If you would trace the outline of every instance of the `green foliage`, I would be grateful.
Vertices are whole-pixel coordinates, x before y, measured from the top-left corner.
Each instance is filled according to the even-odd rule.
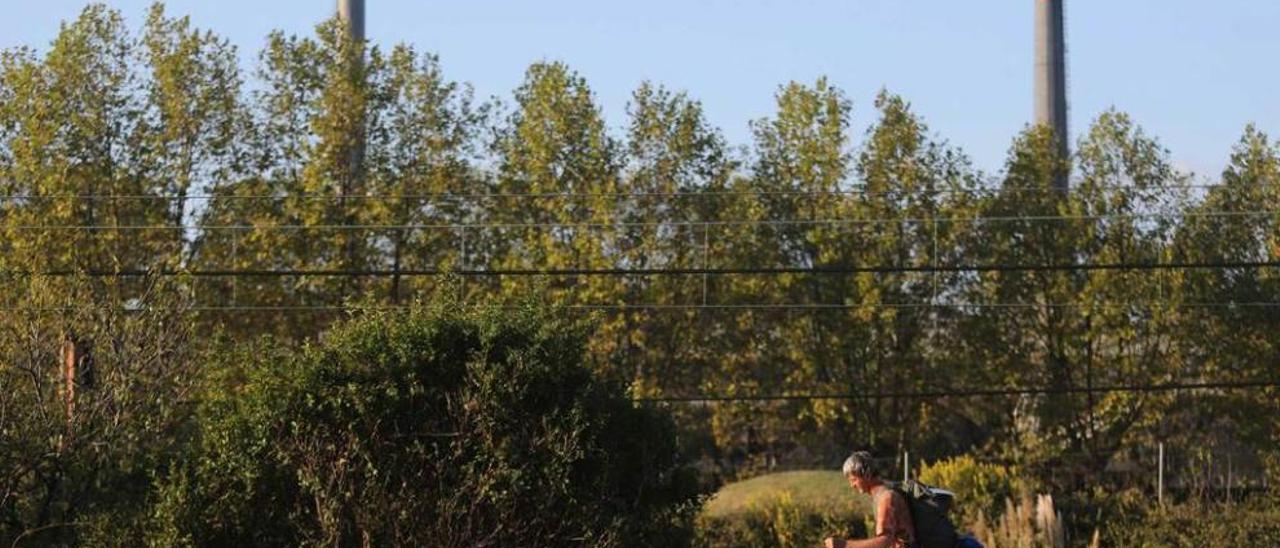
[[[863,495],[854,492],[839,471],[795,471],[762,475],[723,486],[706,504],[698,519],[696,546],[750,545],[789,546],[813,546],[826,537],[855,538],[864,536],[870,516],[870,500]]]
[[[978,522],[984,516],[991,519],[998,519],[1005,509],[1005,501],[1030,491],[1016,468],[978,462],[968,455],[964,455],[924,465],[919,472],[919,482],[951,491],[956,495],[955,503],[950,512],[953,522],[962,526],[970,526]]]
[[[7,350],[27,373],[5,372],[8,425],[4,458],[20,464],[4,482],[6,535],[41,527],[61,539],[112,540],[89,531],[140,527],[134,504],[156,476],[166,477],[148,532],[165,545],[253,532],[265,544],[310,541],[370,518],[348,515],[315,463],[300,477],[302,447],[278,454],[264,440],[316,435],[323,450],[347,450],[334,422],[363,417],[348,407],[320,408],[279,395],[320,381],[274,372],[266,357],[287,365],[307,360],[280,347],[317,337],[349,307],[394,307],[448,290],[465,303],[536,294],[545,304],[584,307],[598,315],[598,328],[583,344],[583,364],[640,397],[910,392],[1013,387],[1050,388],[1053,393],[1028,397],[820,399],[673,406],[684,449],[700,458],[706,484],[791,464],[829,463],[855,446],[934,457],[974,452],[1007,458],[1077,514],[1090,505],[1110,466],[1145,459],[1156,443],[1195,448],[1191,460],[1222,453],[1275,464],[1280,411],[1277,389],[1078,394],[1087,386],[1274,380],[1280,360],[1280,276],[1275,268],[1074,269],[1079,264],[1276,261],[1280,246],[1280,146],[1259,127],[1247,127],[1212,189],[1194,193],[1157,140],[1121,111],[1105,111],[1082,133],[1071,158],[1060,157],[1052,132],[1031,126],[1014,138],[1000,173],[981,174],[903,98],[882,91],[861,134],[850,97],[824,78],[779,87],[775,112],[751,123],[752,143],[736,149],[710,124],[697,98],[647,81],[633,92],[626,121],[606,120],[587,79],[562,62],[534,63],[504,109],[448,78],[439,58],[411,47],[351,43],[333,20],[302,36],[271,33],[251,73],[227,41],[155,6],[135,32],[115,10],[94,3],[64,25],[47,48],[11,48],[0,56],[0,298],[14,309]],[[200,331],[224,332],[237,341],[268,332],[280,342],[216,357],[198,447],[221,460],[173,472],[155,458],[191,436],[167,356],[192,356],[203,342],[174,347],[101,310],[95,337],[169,353],[119,353],[118,371],[164,365],[151,384],[130,376],[107,408],[155,413],[118,412],[111,427],[131,435],[84,469],[47,458],[57,425],[49,347],[27,342],[66,326],[34,314],[62,304],[157,311],[167,302],[196,315]],[[904,272],[587,276],[477,276],[455,285],[408,272],[468,269],[702,269],[900,267]],[[176,277],[158,293],[154,281],[125,278],[109,283],[30,281],[29,273],[153,270],[378,270],[387,276],[298,276]],[[280,431],[280,412],[319,416],[309,430]],[[928,270],[935,265],[1058,265],[1058,269]],[[116,501],[86,506],[123,476],[133,478]],[[220,499],[204,500],[201,489],[235,480]],[[327,504],[294,511],[299,499],[319,493]],[[86,498],[70,497],[62,480],[75,477]],[[248,512],[285,500],[291,510]],[[1091,527],[1096,518],[1072,516],[1073,527]],[[78,532],[55,527],[74,513]],[[310,533],[280,525],[312,522]],[[93,324],[81,314],[63,324]],[[216,386],[255,389],[224,394]],[[1071,192],[1053,189],[1069,176]]]
[[[199,413],[200,441],[191,465],[162,492],[153,544],[188,542],[199,545],[379,544],[457,546],[512,542],[551,545],[581,538],[607,545],[647,545],[677,542],[695,505],[692,479],[677,462],[673,424],[658,411],[635,407],[618,388],[600,381],[582,364],[585,330],[529,309],[486,314],[457,312],[454,306],[445,305],[398,314],[376,315],[345,323],[302,352],[289,352],[271,344],[232,355],[211,384]]]
[[[725,191],[736,165],[723,138],[706,120],[702,105],[685,94],[645,82],[634,93],[628,109],[631,118],[627,143],[627,162],[621,190],[635,195],[615,200],[616,221],[631,224],[620,229],[616,244],[620,261],[638,268],[687,268],[707,263],[701,249],[691,244],[706,238],[710,248],[709,231],[686,223],[690,221],[714,221],[726,217],[721,208],[733,200],[727,197],[718,198],[709,192]],[[703,340],[699,328],[706,319],[695,310],[680,313],[634,309],[608,316],[592,347],[595,354],[616,356],[615,360],[634,364],[633,371],[623,371],[631,380],[633,393],[639,396],[666,394],[698,386],[717,365],[717,352]],[[644,281],[630,280],[615,294],[634,302],[697,302],[708,287],[703,280],[691,277],[663,277]],[[695,199],[670,199],[673,193],[704,193]],[[651,223],[671,223],[665,227]]]
[[[987,310],[966,321],[965,353],[993,374],[988,382],[999,385],[1070,387],[1153,383],[1196,378],[1176,344],[1184,297],[1177,270],[1114,269],[1093,271],[1030,271],[986,272],[965,289],[971,302],[1046,303],[1017,312]],[[985,206],[983,214],[994,219],[974,229],[974,261],[993,264],[1096,264],[1155,263],[1168,261],[1177,213],[1187,206],[1181,188],[1187,180],[1171,168],[1167,152],[1123,114],[1109,111],[1098,118],[1079,144],[1076,162],[1080,174],[1071,193],[1052,191],[1052,181],[1070,165],[1055,152],[1052,132],[1036,127],[1021,135],[1012,147],[1003,184]],[[1148,398],[1131,392],[1081,395],[1062,394],[1020,399],[1012,409],[1004,399],[984,421],[1001,421],[1015,439],[995,446],[1003,454],[1034,463],[1065,453],[1083,456],[1077,475],[1052,477],[1063,490],[1077,490],[1101,473],[1112,456],[1124,445],[1152,439],[1146,428],[1171,407],[1166,397]]]
[[[121,14],[94,3],[64,27],[43,56],[23,48],[3,52],[0,67],[0,189],[6,195],[40,196],[29,201],[0,203],[2,264],[13,269],[38,264],[50,269],[130,269],[177,266],[188,244],[188,233],[170,228],[182,224],[192,211],[190,202],[172,199],[138,199],[142,196],[180,196],[234,172],[238,148],[233,139],[242,127],[239,108],[240,82],[235,52],[225,41],[190,27],[186,19],[167,19],[159,5],[152,9],[143,32],[136,40],[126,31]],[[95,226],[94,232],[66,230],[66,225]],[[126,199],[106,199],[111,195],[132,196]],[[66,196],[94,196],[80,201]]]
[[[784,491],[753,502],[746,510],[725,514],[703,514],[698,518],[695,546],[764,546],[797,547],[814,546],[827,537],[858,538],[866,536],[865,513],[861,505],[827,503],[816,505],[798,502],[790,492]]]
[[[161,280],[146,280],[146,306],[122,307],[123,300],[137,287],[121,288],[82,278],[31,278],[7,281],[6,287],[24,298],[6,298],[0,320],[0,454],[0,544],[31,543],[49,545],[81,544],[98,546],[128,544],[126,539],[139,537],[146,521],[146,504],[156,477],[164,473],[172,457],[184,445],[196,349],[188,301],[178,285]],[[68,384],[64,343],[73,339],[84,356]],[[60,310],[57,316],[41,310]]]
[[[1218,545],[1229,546],[1273,546],[1280,542],[1280,514],[1272,502],[1259,502],[1246,505],[1205,505],[1189,504],[1163,509],[1150,509],[1104,524],[1099,536],[1102,546],[1136,546],[1145,547]]]

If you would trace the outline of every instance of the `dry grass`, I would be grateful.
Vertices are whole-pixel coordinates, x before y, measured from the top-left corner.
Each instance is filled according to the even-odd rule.
[[[1062,515],[1056,511],[1052,497],[1048,495],[1031,496],[1026,494],[1015,503],[1012,499],[1006,500],[1006,510],[999,519],[990,521],[980,517],[978,523],[974,524],[974,535],[988,548],[1062,548],[1066,546],[1065,531]]]
[[[776,499],[786,493],[797,507],[818,509],[855,508],[862,513],[870,513],[868,497],[854,492],[838,471],[793,471],[765,475],[729,484],[720,489],[708,503],[704,512],[710,517],[722,517],[747,511],[754,507]]]

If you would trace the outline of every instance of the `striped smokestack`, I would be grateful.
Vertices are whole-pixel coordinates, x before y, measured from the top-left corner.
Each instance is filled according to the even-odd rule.
[[[1035,123],[1052,127],[1058,140],[1059,150],[1064,158],[1069,155],[1069,140],[1066,83],[1066,48],[1064,26],[1064,0],[1035,0]],[[1065,174],[1054,184],[1065,190],[1068,184]]]

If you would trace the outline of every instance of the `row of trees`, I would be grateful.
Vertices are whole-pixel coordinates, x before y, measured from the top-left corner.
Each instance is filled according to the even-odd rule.
[[[780,87],[774,116],[752,122],[752,146],[736,150],[707,121],[699,101],[647,82],[631,97],[625,134],[611,132],[585,79],[560,62],[534,63],[509,102],[476,100],[468,86],[447,80],[437,58],[401,44],[389,50],[350,43],[333,21],[319,26],[314,37],[270,35],[253,78],[246,78],[228,42],[154,6],[141,33],[130,34],[117,11],[91,5],[43,52],[21,48],[3,53],[0,79],[0,268],[22,280],[37,272],[240,271],[259,275],[179,278],[203,325],[242,335],[314,336],[347,305],[396,306],[449,290],[482,305],[536,293],[552,304],[590,309],[599,322],[588,348],[597,371],[629,383],[635,396],[869,393],[1014,386],[1046,387],[1276,379],[1280,353],[1276,339],[1280,282],[1274,267],[930,271],[929,265],[1065,265],[1139,263],[1245,263],[1280,259],[1280,145],[1256,128],[1246,128],[1221,179],[1206,189],[1175,169],[1163,147],[1120,111],[1102,113],[1079,139],[1073,158],[1059,158],[1050,132],[1030,127],[1015,138],[1000,174],[978,172],[961,150],[935,136],[905,100],[886,92],[875,100],[875,121],[860,139],[852,134],[853,104],[825,79]],[[1096,471],[1130,444],[1222,428],[1224,440],[1261,450],[1280,428],[1274,389],[1245,391],[1080,394],[978,400],[889,398],[673,406],[697,451],[712,458],[770,459],[804,448],[822,457],[858,445],[940,454],[980,448],[1033,463],[1083,453]],[[422,270],[851,268],[868,266],[905,267],[902,272],[441,277]],[[107,278],[121,304],[144,307],[143,283]],[[278,275],[290,270],[379,271],[387,275]],[[1070,193],[1052,191],[1056,176],[1071,173]],[[29,303],[26,289],[5,296],[11,307]]]

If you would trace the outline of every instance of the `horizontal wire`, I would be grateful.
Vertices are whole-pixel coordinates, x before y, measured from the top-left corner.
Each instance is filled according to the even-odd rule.
[[[94,201],[123,200],[203,201],[238,200],[367,201],[425,200],[447,200],[530,199],[646,198],[706,198],[752,196],[858,196],[872,194],[906,194],[905,192],[856,190],[804,190],[788,191],[777,191],[636,192],[587,193],[563,192],[540,192],[451,193],[383,194],[302,194],[280,195],[257,194],[247,195],[202,195],[180,196],[154,195],[10,195],[0,196],[0,201],[8,200],[13,201],[31,200],[35,201],[72,200]],[[920,191],[915,195],[994,192],[996,189],[938,189],[930,191]],[[1027,188],[1013,191],[1044,192],[1055,190]]]
[[[658,311],[737,310],[822,310],[841,311],[867,309],[1027,309],[1031,310],[1050,309],[1121,309],[1146,308],[1280,308],[1280,302],[1257,301],[1251,302],[1203,302],[1137,301],[1129,303],[951,303],[877,303],[855,304],[783,303],[727,304],[583,304],[547,305],[549,309],[623,311]],[[125,312],[165,310],[199,312],[306,311],[399,311],[419,309],[422,305],[235,305],[211,306],[170,306],[158,307],[145,305],[118,307]],[[17,312],[69,312],[101,309],[95,306],[65,306],[61,307],[0,307],[0,311]],[[463,308],[501,310],[520,310],[526,307],[519,305],[500,305],[462,304]]]
[[[1063,189],[1046,186],[992,186],[988,185],[965,188],[947,187],[917,190],[913,192],[898,190],[874,190],[862,184],[848,188],[824,190],[706,190],[684,191],[588,192],[432,192],[401,194],[373,193],[341,195],[333,194],[194,194],[181,196],[157,194],[18,194],[0,195],[0,200],[103,200],[126,199],[132,200],[201,201],[227,199],[260,200],[283,200],[294,199],[331,201],[352,200],[454,199],[550,198],[555,199],[579,198],[644,197],[694,198],[732,196],[843,196],[912,194],[917,195],[1013,192],[1064,194]],[[1130,185],[1112,185],[1074,186],[1066,190],[1067,195],[1087,191],[1117,191],[1122,190],[1145,191],[1210,190],[1232,186],[1219,183],[1199,184],[1166,184],[1152,188],[1140,189]],[[1266,189],[1280,187],[1280,184],[1262,183],[1251,188]]]
[[[48,195],[18,194],[0,195],[0,200],[74,200],[93,201],[118,200],[210,201],[217,200],[288,200],[293,199],[327,201],[367,200],[490,199],[525,198],[542,199],[605,198],[699,198],[749,196],[835,196],[968,194],[1011,192],[1062,194],[1063,189],[1038,186],[1019,186],[1013,187],[985,186],[969,188],[948,187],[914,191],[886,190],[875,190],[862,186],[852,188],[825,190],[747,190],[656,191],[622,192],[507,192],[473,193],[435,192],[403,194],[372,193],[342,195],[328,194],[195,194],[182,196],[155,194],[58,194]],[[1139,191],[1208,190],[1229,187],[1222,184],[1177,184],[1139,190],[1133,186],[1103,185],[1087,187],[1075,186],[1067,190],[1068,194],[1090,191],[1132,190]],[[1280,185],[1262,184],[1256,188],[1273,188]]]
[[[1020,387],[981,389],[960,389],[863,393],[772,395],[715,395],[652,397],[634,398],[637,402],[654,403],[792,402],[799,401],[843,400],[847,401],[885,399],[921,399],[999,397],[1031,395],[1055,395],[1121,393],[1145,393],[1190,390],[1223,389],[1222,390],[1280,388],[1280,380],[1266,381],[1216,382],[1114,385],[1089,387]]]
[[[301,276],[328,277],[396,277],[443,276],[478,277],[521,276],[648,276],[711,275],[768,275],[805,274],[826,275],[876,273],[1012,272],[1025,271],[1106,271],[1131,270],[1245,269],[1270,268],[1280,267],[1280,260],[1263,261],[1194,262],[1188,261],[1161,262],[1079,263],[1045,264],[963,264],[957,265],[784,267],[766,268],[686,268],[652,269],[643,268],[561,269],[318,269],[311,270],[295,269],[267,270],[241,269],[184,270],[161,269],[157,270],[138,269],[98,270],[0,271],[0,276],[97,277],[163,277],[182,276],[218,278],[223,277],[278,277]]]
[[[20,225],[6,226],[0,225],[0,229],[31,231],[40,230],[183,230],[230,230],[239,231],[262,230],[367,230],[474,229],[557,228],[599,228],[703,226],[779,226],[885,224],[923,224],[934,223],[953,224],[997,222],[1024,222],[1161,219],[1166,218],[1219,218],[1280,216],[1280,210],[1249,210],[1245,211],[1167,212],[1079,215],[1027,216],[988,216],[936,218],[920,217],[849,219],[808,219],[752,220],[616,222],[475,223],[371,224],[263,225],[213,225],[191,224],[156,225]]]

